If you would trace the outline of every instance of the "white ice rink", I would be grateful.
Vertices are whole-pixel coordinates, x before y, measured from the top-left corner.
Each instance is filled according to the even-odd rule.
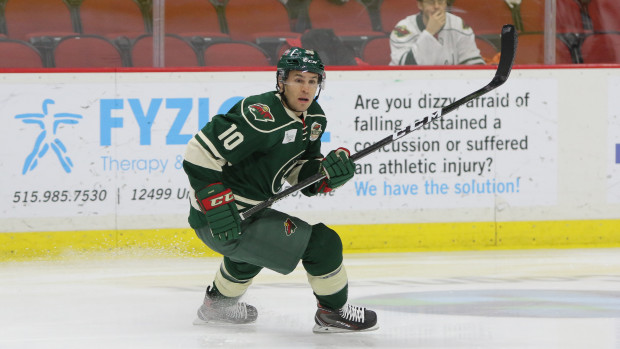
[[[350,299],[352,303],[367,306],[377,311],[380,325],[379,331],[353,334],[313,334],[314,299],[302,267],[285,276],[265,270],[258,276],[243,300],[258,307],[259,317],[254,325],[193,326],[195,312],[221,260],[213,258],[164,258],[121,256],[109,257],[77,257],[61,261],[0,263],[0,348],[90,349],[99,348],[185,348],[453,348],[620,348],[620,249],[548,250],[424,253],[344,255],[350,282]]]

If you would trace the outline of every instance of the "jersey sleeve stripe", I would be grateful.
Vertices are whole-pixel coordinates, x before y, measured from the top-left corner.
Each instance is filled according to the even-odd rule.
[[[209,151],[218,159],[223,159],[223,157],[219,152],[217,149],[209,139],[204,135],[202,131],[197,134],[198,139],[205,144]]]
[[[201,212],[201,208],[196,199],[195,195],[195,191],[190,185],[189,189],[189,193],[190,203],[193,208],[198,211]]]
[[[261,203],[262,201],[253,200],[239,195],[235,193],[234,194],[235,200],[247,207],[252,207]]]
[[[202,146],[196,138],[192,138],[188,144],[184,155],[184,159],[190,163],[201,167],[210,169],[218,172],[222,172],[222,168],[225,164],[227,162],[223,159],[217,159],[209,150]]]

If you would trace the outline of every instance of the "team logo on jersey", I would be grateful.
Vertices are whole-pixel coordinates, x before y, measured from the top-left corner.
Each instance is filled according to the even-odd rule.
[[[393,31],[394,34],[398,37],[403,37],[408,35],[411,33],[406,26],[402,25],[398,26],[396,26]]]
[[[249,110],[257,121],[268,122],[274,122],[275,120],[274,116],[273,115],[270,111],[270,107],[268,105],[260,103],[255,103],[257,104],[253,104],[248,107]]]
[[[310,137],[310,141],[314,141],[318,139],[322,132],[322,127],[320,123],[316,122],[314,122],[311,126]]]
[[[290,218],[287,218],[285,222],[284,223],[284,227],[286,235],[289,236],[293,234],[297,228],[297,227]]]

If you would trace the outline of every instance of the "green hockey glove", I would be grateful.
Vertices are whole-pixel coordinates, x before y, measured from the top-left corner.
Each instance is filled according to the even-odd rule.
[[[343,185],[353,177],[355,173],[355,166],[353,162],[349,157],[351,153],[345,148],[339,148],[330,152],[321,163],[324,172],[327,178],[325,182],[330,189],[335,189]]]
[[[225,241],[239,238],[241,234],[241,220],[232,191],[219,182],[210,185],[197,192],[196,197],[202,211],[205,215],[210,227],[212,235],[217,239]]]

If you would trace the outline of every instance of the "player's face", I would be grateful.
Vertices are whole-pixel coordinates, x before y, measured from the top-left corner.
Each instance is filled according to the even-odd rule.
[[[429,17],[433,14],[440,12],[445,12],[447,7],[447,0],[418,0],[418,6],[423,15],[425,21],[428,21]]]
[[[284,89],[285,102],[290,109],[295,111],[302,112],[307,110],[312,102],[319,86],[319,75],[315,73],[296,71],[290,71],[286,80],[280,83],[280,90]]]

